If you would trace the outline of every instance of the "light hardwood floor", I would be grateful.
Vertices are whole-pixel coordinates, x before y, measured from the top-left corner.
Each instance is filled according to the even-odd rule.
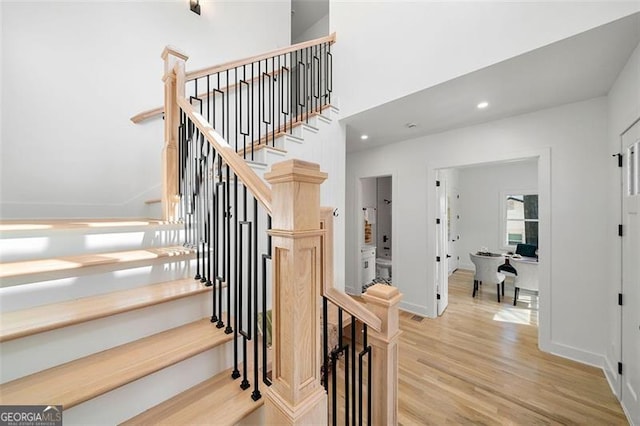
[[[420,318],[401,311],[401,337],[399,365],[399,421],[401,425],[452,424],[553,424],[626,425],[627,421],[601,370],[538,351],[537,346],[537,297],[521,293],[517,307],[512,306],[513,288],[508,286],[503,303],[497,304],[495,286],[483,286],[475,299],[471,298],[473,275],[468,271],[458,271],[449,279],[449,305],[443,316],[437,319]]]

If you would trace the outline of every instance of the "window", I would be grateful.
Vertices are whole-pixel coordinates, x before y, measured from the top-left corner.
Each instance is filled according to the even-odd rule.
[[[521,194],[506,194],[503,200],[505,204],[504,214],[505,224],[505,233],[502,239],[507,246],[514,246],[521,243],[532,244],[538,246],[538,194]]]

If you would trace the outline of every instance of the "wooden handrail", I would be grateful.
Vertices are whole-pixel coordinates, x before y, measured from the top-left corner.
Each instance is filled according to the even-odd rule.
[[[278,49],[262,54],[246,58],[196,70],[186,73],[186,80],[188,81],[208,75],[256,62],[273,57],[296,51],[302,49],[323,43],[333,44],[336,40],[336,35],[334,31],[331,35],[304,42]]]
[[[143,121],[162,115],[164,112],[164,106],[144,111],[137,114],[131,117],[130,119],[135,125]]]
[[[267,185],[250,167],[225,140],[209,123],[203,116],[199,114],[191,104],[185,99],[183,89],[177,98],[178,104],[196,126],[206,139],[213,146],[224,161],[234,172],[270,215],[272,214],[271,199],[271,189]],[[184,88],[185,83],[184,62],[176,63],[175,69],[177,84],[178,88]]]
[[[158,107],[141,112],[131,117],[130,120],[135,124],[139,124],[139,123],[152,118],[161,116],[164,112],[164,106]],[[235,90],[238,85],[236,83],[217,89],[223,92],[227,91]],[[210,91],[205,91],[198,94],[197,97],[201,99],[209,98],[213,93]],[[274,76],[279,74],[281,70],[277,70],[267,73],[267,75]],[[248,83],[252,83],[263,76],[257,76],[247,81]]]
[[[371,328],[377,331],[381,331],[381,320],[373,313],[364,306],[345,293],[334,288],[325,289],[324,296],[334,304],[359,320],[366,324]]]
[[[335,305],[357,318],[368,326],[377,331],[381,331],[381,321],[379,317],[362,304],[358,302],[344,292],[334,288],[333,259],[333,208],[327,207],[321,207],[321,216],[322,227],[325,231],[322,248],[323,265],[322,266],[323,273],[322,282],[322,294]]]

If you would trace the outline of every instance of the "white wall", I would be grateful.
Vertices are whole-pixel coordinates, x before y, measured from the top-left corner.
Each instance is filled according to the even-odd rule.
[[[636,120],[640,118],[640,44],[634,51],[609,92],[608,99],[608,139],[609,153],[620,153],[621,143],[620,135]],[[620,259],[621,255],[620,241],[610,250],[603,252],[605,269],[608,275],[606,296],[608,310],[606,318],[609,326],[607,340],[605,373],[615,392],[619,395],[620,389],[620,377],[617,373],[617,363],[621,358],[620,336],[621,324],[620,309],[614,301],[621,289]],[[607,169],[608,173],[608,181],[607,202],[616,211],[605,219],[609,232],[614,232],[621,219],[621,189],[621,169],[610,165]],[[615,163],[616,159],[610,158],[610,163]]]
[[[381,1],[377,2],[332,0],[330,10],[330,31],[337,31],[337,43],[333,46],[335,95],[340,99],[341,113],[345,118],[362,111],[565,38],[640,10],[640,2],[481,2]]]
[[[327,13],[312,25],[303,33],[299,36],[292,40],[292,44],[300,43],[306,41],[311,40],[325,36],[329,34],[329,14]]]
[[[128,119],[136,113],[162,105],[163,97],[161,53],[166,44],[174,45],[190,55],[187,70],[220,63],[288,45],[290,36],[290,5],[288,1],[227,1],[201,2],[202,16],[190,12],[187,1],[144,2],[2,2],[2,135],[1,184],[3,217],[108,216],[134,216],[139,214],[145,198],[159,197],[160,157],[163,140],[163,121],[159,119],[140,125],[133,125]]]
[[[508,191],[512,192],[520,190],[537,190],[538,168],[537,160],[522,161],[465,168],[459,169],[459,179],[458,188],[460,196],[459,206],[460,210],[459,232],[460,236],[459,244],[460,268],[474,269],[468,254],[477,252],[480,247],[488,247],[491,251],[498,252],[504,251],[501,195]]]
[[[607,169],[612,164],[607,142],[607,98],[597,99],[563,106],[438,134],[347,155],[347,229],[346,244],[347,285],[356,281],[357,229],[353,227],[353,200],[358,198],[356,182],[360,177],[387,174],[393,175],[394,261],[394,283],[404,295],[402,308],[435,318],[436,306],[434,282],[435,266],[435,170],[479,163],[540,156],[538,183],[541,210],[540,245],[544,247],[540,260],[541,309],[540,340],[542,349],[601,366],[608,326],[602,319],[609,310],[601,301],[607,296],[609,278],[605,268],[570,267],[580,258],[580,265],[602,265],[601,253],[614,249],[615,241],[603,218],[612,213],[607,202]]]

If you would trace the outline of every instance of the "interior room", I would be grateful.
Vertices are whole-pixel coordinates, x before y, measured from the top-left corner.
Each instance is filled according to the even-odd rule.
[[[501,256],[494,260],[502,266],[508,262],[512,265],[523,257],[538,263],[534,253],[518,253],[518,248],[524,249],[526,244],[538,248],[538,214],[537,192],[538,184],[538,161],[534,158],[495,163],[474,164],[469,166],[439,170],[440,185],[446,193],[446,220],[444,224],[447,243],[441,256],[448,279],[458,270],[475,271],[476,267],[471,259],[482,253]],[[504,267],[501,273],[505,283],[505,290],[501,297],[505,313],[522,323],[522,318],[527,318],[530,324],[537,326],[538,292],[535,288],[522,289],[522,282],[518,284],[519,292],[516,304],[514,303],[516,271]],[[482,296],[497,303],[496,287],[484,285],[478,287],[477,293],[469,291],[466,297]],[[442,315],[447,306],[440,306],[449,300],[448,295],[442,294],[445,287],[440,289],[440,297],[438,301],[438,314]],[[524,309],[532,312],[518,315],[517,309]],[[535,208],[524,209],[534,200]],[[511,254],[515,259],[504,256]],[[468,288],[473,289],[470,281]]]
[[[360,277],[363,290],[376,283],[392,284],[392,176],[379,176],[361,179],[362,237],[358,237],[361,242],[361,272]]]

